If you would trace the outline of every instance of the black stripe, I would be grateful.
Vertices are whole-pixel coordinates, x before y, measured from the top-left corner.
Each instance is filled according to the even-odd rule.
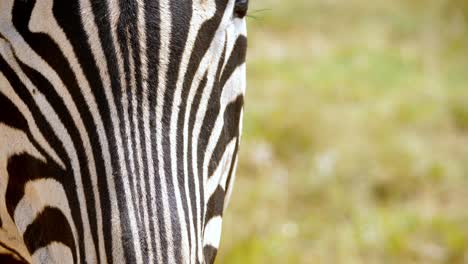
[[[227,5],[227,1],[218,0],[216,3],[216,10],[214,16],[202,24],[197,34],[188,65],[187,72],[185,73],[181,98],[180,112],[178,118],[177,131],[182,131],[177,134],[177,156],[183,155],[183,130],[185,119],[185,114],[188,96],[195,74],[199,66],[201,61],[207,52],[214,38],[216,32],[218,28]],[[191,203],[193,212],[189,212],[185,194],[182,198],[183,207],[186,221],[186,226],[189,226],[189,213],[195,221],[195,228],[197,225],[198,218],[196,215],[195,206],[195,190],[192,167],[191,142],[191,136],[194,126],[189,124],[188,147],[188,168],[189,190]],[[205,87],[207,79],[206,80],[206,73],[205,76],[198,88],[196,92],[195,102],[193,103],[192,108],[190,115],[189,123],[194,120],[199,103],[202,91]],[[181,193],[185,193],[183,192],[185,182],[183,170],[183,159],[178,159],[177,166],[181,171],[179,174],[179,181]],[[189,233],[189,248],[192,249],[190,231]],[[194,250],[197,250],[196,245]]]
[[[74,98],[76,105],[85,105],[84,100],[81,94],[74,75],[69,66],[69,64],[57,45],[48,35],[41,33],[34,33],[30,32],[28,26],[30,20],[23,17],[30,17],[35,1],[28,2],[16,1],[12,11],[12,19],[14,25],[20,34],[33,49],[39,55],[54,69],[55,69]],[[82,140],[68,110],[60,96],[56,92],[52,85],[41,75],[36,71],[20,62],[20,66],[34,84],[46,97],[56,112],[69,133],[75,147],[77,155],[79,160],[83,187],[86,199],[86,205],[88,213],[91,230],[91,234],[94,241],[97,241],[97,226],[95,202],[90,173],[87,164],[88,157],[86,157]],[[87,128],[88,131],[96,131],[95,126],[92,121],[89,111],[79,111],[85,123],[93,125]],[[95,243],[95,249],[99,256],[98,243]],[[81,109],[87,109],[84,107],[78,107]]]
[[[181,109],[185,111],[186,100],[187,96],[185,94],[189,89],[193,81],[194,76],[199,66],[202,59],[205,55],[214,39],[215,34],[218,29],[227,5],[227,1],[223,0],[216,0],[216,10],[214,16],[210,19],[203,23],[197,35],[192,52],[185,77],[183,89]],[[200,98],[207,81],[206,77],[207,73],[205,73],[205,77],[198,88],[196,94],[192,107],[189,120],[188,151],[189,155],[188,160],[188,164],[192,163],[191,151],[192,145],[191,141],[193,129],[193,127],[198,109]],[[195,194],[198,190],[194,190],[193,182],[191,182],[190,192],[192,196],[190,197],[192,201],[192,208],[195,208]],[[191,166],[189,166],[189,179],[192,179],[194,173]],[[193,216],[196,222],[198,218],[194,213]],[[182,126],[179,124],[178,129]],[[224,51],[222,58],[224,59]]]
[[[225,85],[228,80],[237,68],[245,62],[247,46],[247,40],[245,36],[241,35],[236,39],[233,49],[229,58],[223,70],[223,71],[219,85],[222,89]],[[220,96],[218,99],[219,100]]]
[[[13,219],[15,208],[23,197],[26,183],[33,180],[51,178],[60,182],[66,173],[59,167],[53,164],[44,162],[34,157],[27,154],[18,154],[10,157],[8,160],[7,167],[7,171],[9,175],[9,180],[5,196],[6,206],[9,214]]]
[[[16,250],[8,246],[4,243],[0,241],[0,247],[2,247],[11,252],[13,254],[7,255],[9,254],[0,254],[0,263],[28,263],[24,257]],[[16,262],[7,262],[8,260],[11,261],[18,261]]]
[[[124,63],[124,70],[127,87],[128,108],[126,109],[129,119],[130,135],[130,139],[132,146],[136,146],[136,138],[141,136],[136,134],[136,130],[134,126],[133,119],[134,114],[132,100],[141,101],[142,95],[140,64],[139,44],[140,40],[138,25],[138,15],[136,3],[131,1],[121,1],[118,2],[121,12],[118,24],[118,36],[121,50],[123,55]],[[142,192],[140,190],[142,186],[140,179],[139,166],[140,166],[137,153],[142,151],[136,148],[134,152],[133,163],[135,170],[134,174],[129,176],[132,191],[134,191],[133,186],[136,182],[137,190],[133,193],[134,209],[141,208],[137,214],[139,221],[137,226],[140,236],[140,243],[143,255],[142,255],[144,264],[148,262],[148,246],[146,242],[146,237],[148,232],[145,228],[142,211]],[[131,83],[133,75],[135,82],[135,91],[131,89]],[[130,59],[132,59],[134,64],[134,71],[131,73],[130,64]],[[126,46],[130,44],[132,53],[130,53],[130,47]],[[141,107],[141,103],[136,104]],[[128,163],[130,166],[130,159]]]
[[[159,80],[159,70],[158,66],[160,58],[159,56],[160,50],[160,34],[161,30],[160,25],[161,22],[159,1],[145,0],[145,13],[146,23],[145,27],[147,38],[146,46],[147,50],[148,76],[147,81],[147,93],[149,105],[150,123],[150,144],[145,144],[145,155],[143,155],[143,161],[146,165],[150,157],[146,157],[146,148],[151,148],[152,158],[151,162],[153,163],[154,171],[155,202],[148,198],[148,207],[152,216],[151,222],[156,221],[159,228],[160,245],[157,249],[155,239],[152,239],[153,246],[155,253],[153,261],[156,262],[157,251],[161,249],[162,263],[168,263],[167,252],[162,249],[167,249],[167,239],[163,232],[165,225],[165,221],[161,201],[161,187],[159,183],[159,173],[158,171],[159,161],[157,157],[158,153],[156,143],[156,122],[157,118],[155,110],[158,96],[163,96],[157,91]],[[150,189],[149,180],[149,174],[148,167],[144,165],[147,182],[147,193],[150,194],[153,190]],[[157,235],[151,223],[150,230],[151,237],[156,238]],[[156,211],[152,212],[152,203],[156,203]],[[148,140],[143,136],[142,143]],[[140,127],[142,132],[144,127]]]
[[[210,197],[208,201],[206,215],[207,222],[212,218],[216,216],[222,216],[223,212],[223,208],[225,195],[225,191],[220,187],[222,186],[218,186],[215,191]]]
[[[198,166],[199,189],[194,191],[198,191],[200,195],[200,201],[202,201],[200,205],[200,211],[197,217],[198,221],[204,224],[205,208],[205,202],[204,192],[205,188],[203,180],[203,166],[206,149],[208,145],[209,138],[215,122],[217,116],[213,113],[220,107],[218,102],[213,102],[213,97],[219,99],[221,95],[221,91],[217,85],[217,81],[219,78],[226,53],[226,42],[225,40],[223,46],[223,51],[218,62],[217,69],[215,76],[215,80],[212,89],[207,105],[207,108],[203,119],[198,141],[197,152],[198,162],[197,166]],[[202,239],[202,237],[198,239]]]
[[[52,243],[53,242],[61,243],[70,248],[73,256],[74,264],[77,260],[76,251],[74,250],[75,246],[72,230],[66,218],[59,209],[51,207],[46,207],[43,211],[38,214],[33,223],[29,225],[24,233],[23,238],[26,246],[31,254],[32,255],[35,251]]]
[[[179,74],[180,65],[187,40],[192,14],[192,1],[170,2],[171,28],[170,49],[168,70],[166,82],[166,88],[164,96],[164,103],[162,125],[162,141],[164,164],[164,168],[166,175],[166,183],[167,187],[170,215],[171,213],[172,233],[172,238],[174,249],[175,259],[181,259],[181,225],[177,210],[177,206],[175,194],[175,188],[179,188],[184,185],[174,186],[172,181],[173,177],[177,177],[180,185],[184,183],[183,167],[177,167],[177,175],[172,175],[171,162],[177,162],[178,156],[176,161],[171,161],[170,127],[172,116],[172,106],[174,99],[174,95]],[[177,145],[183,144],[183,141],[176,141]]]
[[[20,130],[25,133],[28,138],[30,142],[46,159],[51,160],[51,158],[42,148],[36,141],[32,135],[27,122],[25,118],[21,113],[18,108],[14,105],[10,99],[6,97],[3,93],[0,92],[0,104],[2,107],[2,111],[0,111],[0,123],[4,123],[6,125]],[[0,220],[0,229],[2,225],[1,217]]]
[[[217,253],[217,249],[214,247],[210,245],[205,245],[207,246],[204,246],[203,250],[205,263],[214,263],[215,258]]]
[[[19,111],[13,103],[1,93],[0,94],[0,104],[2,109],[0,112],[0,123],[4,123],[6,125],[23,131],[27,131],[28,129],[28,125],[26,120]],[[0,226],[1,228],[1,223]]]
[[[114,98],[114,104],[116,105],[119,119],[123,121],[122,111],[123,111],[120,101],[121,95],[121,87],[116,54],[116,48],[113,43],[111,31],[109,8],[106,1],[91,1],[92,8],[96,25],[97,25],[99,38],[101,42],[106,60],[111,84],[111,88]],[[120,216],[122,235],[122,240],[126,261],[130,263],[136,262],[135,251],[133,244],[134,239],[131,229],[129,214],[121,213]],[[122,177],[126,177],[128,175],[121,175],[122,166],[127,166],[127,164],[120,164],[117,154],[112,157],[112,166],[114,169],[115,188],[117,195],[118,206],[121,212],[129,211],[127,209],[125,195],[118,195],[125,193],[123,181]],[[118,148],[116,138],[113,136],[109,141],[111,150],[112,149],[115,153]],[[120,133],[122,137],[125,132],[123,122],[120,122],[119,131],[113,131]],[[108,125],[111,125],[110,120]]]
[[[245,36],[239,36],[236,40],[233,49],[227,62],[222,71],[221,70],[224,60],[224,55],[220,60],[213,89],[208,102],[208,107],[203,121],[202,130],[200,134],[200,140],[198,144],[198,155],[201,157],[205,153],[209,138],[213,130],[216,119],[219,114],[221,106],[220,103],[221,96],[226,82],[238,66],[242,65],[245,61],[245,55],[247,44]],[[199,170],[201,170],[203,164],[203,160],[199,160]],[[204,210],[204,206],[202,203],[202,207]]]
[[[190,213],[187,208],[186,211],[187,226],[192,224],[196,224],[196,220],[192,223],[188,222],[190,216],[196,219],[196,206],[195,192],[195,188],[194,175],[192,167],[192,139],[191,135],[194,127],[196,116],[200,103],[201,97],[204,89],[206,89],[207,79],[207,71],[204,75],[196,91],[192,105],[192,107],[189,118],[188,131],[189,131],[188,135],[187,150],[187,156],[188,172],[187,170],[188,186],[189,200],[191,200],[186,203],[191,202],[191,209]],[[189,232],[189,239],[191,239],[191,235]],[[191,241],[190,243],[191,247],[189,248],[192,249]],[[189,207],[186,204],[185,207]],[[196,225],[195,228],[196,231]]]
[[[98,109],[101,118],[106,128],[105,131],[107,139],[113,138],[113,127],[105,125],[110,122],[110,112],[97,66],[89,45],[87,41],[87,37],[83,27],[83,22],[79,12],[80,8],[78,1],[54,1],[53,13],[58,23],[62,28],[73,48],[73,51],[79,62],[82,70],[94,95]],[[102,225],[104,236],[104,244],[108,263],[112,263],[112,242],[113,238],[108,234],[111,234],[111,217],[109,189],[105,172],[104,160],[102,154],[102,150],[98,140],[97,130],[88,116],[87,109],[83,109],[79,108],[81,115],[85,112],[84,118],[88,133],[90,133],[90,139],[93,149],[98,177],[97,181],[101,206],[101,212],[103,225]],[[77,95],[72,94],[73,98],[77,98]],[[116,154],[111,150],[111,156]],[[82,103],[82,98],[78,100]]]
[[[238,137],[235,144],[235,149],[233,153],[233,158],[231,161],[231,163],[228,176],[226,180],[225,190],[227,195],[227,193],[228,191],[232,182],[234,169],[236,164],[236,160],[239,148],[239,137]]]
[[[0,55],[0,69],[12,87],[15,92],[26,105],[31,113],[42,135],[48,139],[49,145],[53,148],[64,163],[67,168],[71,168],[71,163],[62,143],[57,137],[53,131],[50,125],[42,114],[31,95],[28,93],[27,89],[12,69]],[[60,178],[56,178],[60,182],[67,181],[63,186],[65,191],[71,208],[79,208],[79,204],[76,192],[76,186],[73,175],[68,171],[64,171]],[[75,222],[75,225],[78,233],[81,234],[83,230],[83,224],[81,218],[81,214],[80,210],[72,210],[72,216]],[[80,255],[84,257],[84,240],[80,239],[79,245]],[[57,166],[49,158],[46,162],[51,166]],[[22,165],[25,169],[29,167],[28,162]],[[24,189],[24,185],[20,188]],[[6,199],[6,200],[8,204],[8,199]]]
[[[122,83],[121,86],[123,90],[120,99],[122,99],[125,93],[127,97],[127,108],[124,108],[124,104],[119,104],[120,109],[122,142],[125,154],[125,160],[128,176],[126,176],[129,182],[129,188],[135,213],[136,225],[137,231],[140,239],[139,244],[143,246],[142,249],[144,251],[146,240],[145,242],[144,227],[141,215],[138,211],[140,207],[140,192],[135,191],[133,187],[138,182],[138,177],[137,170],[134,175],[131,169],[132,166],[130,158],[136,159],[135,152],[133,157],[130,157],[130,145],[126,143],[133,138],[134,143],[134,129],[132,129],[132,107],[131,102],[132,96],[131,83],[130,58],[134,54],[130,54],[130,48],[127,44],[129,40],[137,38],[136,30],[131,26],[137,23],[136,5],[130,1],[119,1],[120,16],[119,16],[117,24],[117,41],[123,62],[123,73],[126,85],[124,88]],[[130,135],[128,135],[124,119],[124,115],[127,115],[129,123]],[[143,254],[143,260],[145,260],[146,254]],[[132,47],[134,51],[137,47]]]
[[[27,121],[16,106],[7,98],[4,94],[0,93],[0,104],[2,107],[2,111],[0,111],[0,123],[4,123],[6,125],[22,131],[28,138],[30,142],[47,160],[52,160],[48,155],[36,141],[32,135],[28,125]],[[0,229],[2,226],[2,222],[0,217]]]
[[[240,116],[243,105],[243,96],[239,95],[233,102],[229,103],[225,110],[224,115],[224,124],[216,146],[213,152],[211,159],[209,163],[208,172],[208,176],[211,176],[213,174],[222,158],[227,146],[232,139],[239,136],[239,132]]]
[[[131,102],[132,94],[130,86],[130,81],[131,75],[129,62],[130,60],[129,48],[127,45],[128,38],[132,38],[127,31],[130,30],[129,25],[137,22],[132,18],[137,15],[134,12],[134,8],[131,0],[124,4],[122,1],[119,1],[120,15],[117,24],[117,42],[122,55],[123,65],[123,71],[126,87],[120,86],[123,88],[121,100],[125,94],[127,98],[128,107],[124,109],[123,103],[121,105],[122,109],[121,120],[123,128],[122,133],[122,139],[124,150],[129,155],[125,155],[125,160],[129,177],[128,177],[130,188],[130,192],[135,210],[137,209],[138,199],[137,195],[134,191],[133,186],[136,179],[135,175],[131,175],[130,146],[126,143],[132,138],[127,135],[124,119],[125,114],[128,118],[128,120],[131,124],[131,117],[129,111],[131,108]],[[137,224],[141,216],[137,212],[136,216]],[[142,228],[138,225],[138,229]],[[134,35],[134,32],[130,33]]]
[[[76,155],[78,159],[78,164],[80,172],[84,195],[86,200],[84,205],[86,208],[90,225],[92,238],[94,241],[98,241],[97,236],[97,225],[95,201],[89,168],[88,165],[88,158],[85,151],[83,141],[78,131],[78,128],[73,121],[72,117],[62,99],[56,92],[52,85],[40,74],[33,69],[20,62],[19,62],[22,69],[28,76],[31,81],[48,100],[48,101],[54,109],[69,135],[75,150]],[[95,249],[99,256],[98,243],[95,243]],[[67,185],[68,178],[63,184]],[[70,171],[74,178],[75,174]],[[73,209],[77,211],[79,207]]]
[[[18,264],[29,263],[25,261],[22,261],[18,259],[11,255],[7,254],[0,254],[0,263],[5,264]]]

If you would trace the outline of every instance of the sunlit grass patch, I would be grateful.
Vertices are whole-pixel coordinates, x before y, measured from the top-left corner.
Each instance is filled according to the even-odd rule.
[[[466,263],[468,259],[468,123],[468,24],[464,17],[466,5],[449,1],[374,1],[358,0],[344,1],[267,0],[253,4],[259,8],[271,9],[253,14],[257,17],[249,21],[248,87],[246,98],[245,119],[238,174],[232,200],[226,214],[218,263]]]

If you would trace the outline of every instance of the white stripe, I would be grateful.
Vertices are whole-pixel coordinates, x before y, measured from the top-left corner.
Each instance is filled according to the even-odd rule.
[[[226,185],[228,184],[227,179],[223,178],[229,176],[229,173],[225,174],[221,180],[222,187],[225,191],[224,204],[223,209],[225,212],[228,207],[233,188],[235,181],[236,174],[238,161],[238,155],[237,155],[233,158],[235,158],[234,162],[233,169],[227,190],[226,189]]]
[[[224,64],[223,62],[219,62],[221,54],[223,50],[225,42],[224,40],[226,24],[231,22],[232,13],[228,11],[233,9],[233,1],[230,1],[227,6],[224,14],[217,31],[207,53],[213,53],[213,58],[207,64],[211,66],[207,75],[207,84],[202,94],[198,111],[197,111],[195,123],[192,136],[192,167],[194,171],[195,187],[198,190],[200,184],[205,184],[207,179],[203,179],[203,183],[199,183],[198,178],[198,167],[197,163],[199,158],[203,159],[203,157],[197,157],[198,149],[198,139],[200,135],[203,119],[206,113],[208,101],[214,85],[217,66],[218,62]],[[202,219],[198,222],[197,229],[197,237],[201,237],[202,231],[201,225],[204,220],[204,214],[202,214]],[[200,194],[196,192],[197,215],[200,215]],[[198,246],[198,259],[203,259],[203,248],[200,243]],[[227,52],[225,56],[229,56]],[[198,242],[201,243],[200,239]]]
[[[207,83],[205,87],[201,96],[199,107],[195,117],[195,121],[192,133],[192,169],[194,173],[194,179],[196,203],[196,215],[199,216],[201,208],[200,207],[201,204],[199,190],[200,183],[198,179],[198,158],[203,159],[203,157],[198,157],[198,142],[204,117],[206,113],[208,101],[213,88],[214,79],[216,74],[217,68],[213,66],[208,69],[207,79]],[[222,46],[223,43],[219,43],[215,41],[210,48],[213,48],[220,53],[213,53],[213,57],[209,64],[214,63],[215,66],[217,60],[218,62],[223,49]],[[199,243],[198,247],[197,258],[199,259],[203,259],[203,254],[202,245],[200,239],[197,242]],[[201,223],[202,219],[200,219],[197,226],[197,237],[200,238],[201,236]],[[221,36],[224,34],[217,32],[215,39],[218,40],[223,39]]]
[[[18,96],[13,89],[1,71],[0,73],[0,92],[6,96],[18,109],[22,116],[26,119],[28,126],[29,131],[34,139],[55,162],[63,169],[65,169],[65,166],[63,162],[58,156],[53,148],[49,144],[40,131],[30,111],[24,103]],[[0,38],[0,49],[7,49],[8,44]]]
[[[191,236],[191,245],[195,245],[195,236],[199,237],[197,232],[195,235],[195,223],[193,217],[193,211],[196,208],[192,208],[191,201],[189,185],[188,172],[188,150],[189,122],[195,95],[203,78],[208,67],[215,62],[217,58],[221,55],[221,51],[219,54],[213,54],[212,52],[207,52],[201,61],[199,67],[196,72],[192,81],[188,95],[184,119],[184,126],[183,130],[184,144],[183,153],[185,182],[186,196],[189,212],[189,224]],[[197,174],[197,171],[194,171],[194,181],[196,190],[195,195],[199,195],[197,190],[199,186]],[[198,253],[191,249],[190,261],[195,262],[195,254]],[[219,44],[215,42],[213,42],[209,45],[217,45]],[[209,84],[207,83],[202,89],[206,89]],[[192,147],[196,148],[196,146],[192,141]],[[195,157],[192,151],[192,159],[197,158]],[[212,71],[213,75],[216,71]],[[213,48],[210,46],[209,50]],[[216,55],[214,59],[213,55]],[[217,50],[215,48],[212,49]]]
[[[224,126],[224,115],[226,108],[231,102],[235,101],[238,96],[242,95],[243,78],[239,78],[243,72],[242,67],[238,67],[233,73],[226,83],[223,89],[220,100],[220,110],[215,122],[211,135],[210,135],[206,151],[203,165],[203,169],[204,179],[207,180],[208,178],[208,168],[215,148],[218,142]],[[205,197],[206,202],[208,202],[209,197]]]
[[[73,263],[73,257],[72,253],[69,248],[61,243],[54,242],[44,247],[40,248],[32,255],[33,263],[40,264],[69,264]]]
[[[220,247],[219,246],[220,239],[221,235],[222,223],[222,219],[220,216],[216,216],[209,220],[205,227],[204,234],[203,242],[203,246],[210,245],[216,248]]]
[[[122,135],[122,144],[126,143],[128,149],[128,153],[125,154],[125,149],[123,144],[122,149],[125,157],[129,158],[130,168],[130,174],[126,173],[122,175],[121,174],[124,185],[124,189],[127,200],[127,207],[131,210],[126,212],[130,218],[132,233],[134,236],[134,240],[139,241],[137,234],[138,232],[136,229],[137,223],[137,219],[136,219],[138,208],[133,208],[133,198],[129,178],[135,174],[135,169],[133,163],[133,151],[130,133],[131,135],[128,112],[128,105],[127,90],[129,85],[126,81],[126,74],[123,63],[123,54],[120,47],[120,42],[125,40],[118,39],[118,31],[125,30],[122,28],[118,28],[118,20],[121,14],[120,13],[119,4],[117,0],[108,0],[109,9],[110,15],[109,15],[111,27],[111,34],[113,43],[115,50],[115,56],[117,63],[118,74],[121,96],[120,100],[123,119],[122,123],[123,123],[125,131]],[[127,164],[125,158],[121,164],[122,168],[127,169]],[[128,38],[125,44],[129,45]],[[139,261],[138,258],[139,253],[137,253],[137,262]]]
[[[14,216],[15,222],[20,233],[23,235],[29,225],[32,224],[36,217],[47,207],[53,207],[59,209],[66,218],[71,227],[76,244],[77,233],[71,213],[67,197],[62,185],[54,179],[50,178],[45,178],[27,182],[24,189],[24,196],[19,202],[14,212]],[[46,177],[48,175],[40,175]]]
[[[44,95],[38,91],[33,95],[32,91],[37,89],[21,70],[12,55],[11,50],[0,49],[0,53],[9,64],[11,68],[15,71],[22,82],[26,86],[27,90],[34,99],[41,112],[49,124],[55,124],[51,128],[62,143],[71,162],[72,170],[74,174],[77,190],[78,197],[80,204],[80,210],[82,213],[83,228],[85,243],[86,257],[87,261],[92,261],[96,259],[94,248],[94,243],[91,235],[88,214],[86,208],[86,201],[84,195],[78,158],[71,139],[65,128],[54,110],[48,102]],[[42,69],[47,69],[47,65],[40,59],[35,56],[24,43],[23,39],[16,35],[15,38],[15,48],[24,51],[18,54],[18,57],[27,57],[22,59],[33,58],[42,62]],[[14,32],[10,29],[9,33],[1,31],[4,36],[12,37],[11,36]],[[0,5],[0,10],[5,10],[4,7]]]
[[[162,132],[162,121],[164,105],[164,99],[166,91],[166,77],[168,73],[168,66],[170,54],[170,50],[169,45],[170,45],[171,27],[170,5],[169,0],[164,0],[159,2],[160,6],[160,12],[161,22],[160,27],[161,31],[160,36],[160,53],[159,58],[160,60],[158,64],[159,68],[159,81],[157,91],[158,92],[156,110],[156,115],[157,119],[156,124],[156,132],[157,136],[156,140],[158,157],[158,171],[162,194],[161,193],[164,221],[166,225],[165,231],[167,240],[167,254],[169,263],[175,263],[174,253],[172,239],[172,227],[168,197],[169,195],[167,190],[166,177],[164,166],[164,162],[162,142],[163,137]]]
[[[45,158],[38,151],[30,142],[26,135],[23,131],[12,128],[0,122],[0,197],[5,197],[9,179],[9,175],[7,169],[8,161],[10,157],[16,154],[25,153],[44,162],[46,162]],[[9,245],[31,263],[30,255],[16,224],[7,211],[7,206],[5,202],[1,202],[0,205],[0,219],[2,219],[2,228],[0,228],[0,241]],[[3,80],[2,74],[0,72],[0,87],[5,86],[9,86],[9,83]]]
[[[66,58],[77,79],[78,85],[82,89],[81,93],[85,99],[87,106],[96,125],[100,142],[106,141],[102,121],[100,118],[95,99],[78,61],[73,51],[73,48],[62,29],[54,18],[52,11],[53,5],[53,0],[46,0],[37,2],[32,12],[31,18],[29,23],[29,27],[32,32],[39,32],[48,34],[55,42],[59,47]],[[97,174],[94,159],[94,154],[91,149],[91,145],[89,141],[89,136],[86,134],[84,139],[85,145],[88,149],[86,154],[89,158],[89,162],[91,178],[95,200],[98,241],[101,262],[107,262],[104,245],[101,208],[97,179]],[[110,163],[105,161],[105,166],[106,172],[110,172]],[[103,155],[108,157],[107,149],[103,150]],[[84,124],[83,129],[85,130]]]
[[[123,142],[118,129],[114,131],[117,137],[118,152],[119,158],[119,162],[121,165],[122,178],[124,190],[127,209],[126,213],[130,221],[130,227],[133,239],[133,244],[135,251],[136,263],[143,263],[140,241],[136,217],[136,210],[133,205],[128,173],[124,157],[125,156],[125,152],[123,148]],[[117,29],[118,19],[120,15],[119,4],[117,0],[108,0],[109,10],[110,14],[109,15],[111,22],[111,34],[114,47],[116,51],[116,56],[120,79],[120,83],[122,90],[122,100],[124,104],[126,100],[126,93],[125,91],[126,85],[123,68],[122,55],[117,37]],[[124,124],[127,130],[128,122],[128,116],[124,113]],[[115,128],[119,127],[114,121]],[[116,120],[118,119],[117,112],[116,114]]]
[[[94,15],[89,0],[80,0],[80,6],[83,25],[87,35],[90,46],[98,68],[103,83],[103,87],[106,99],[109,105],[111,122],[113,126],[114,135],[117,140],[119,163],[122,164],[122,151],[119,142],[120,137],[119,132],[119,121],[113,96],[111,89],[111,84],[106,60],[104,55],[101,41],[99,38],[97,26],[94,22]],[[112,168],[109,163],[106,167],[110,166],[111,172],[106,171],[111,206],[112,224],[111,222],[112,238],[112,252],[113,260],[117,262],[124,259],[120,218],[120,212],[118,205],[116,191],[116,187],[114,179],[114,171],[118,168]],[[103,150],[109,150],[108,142],[105,137],[102,138]],[[105,152],[104,160],[110,163],[110,155]]]
[[[195,252],[190,250],[188,244],[189,246],[187,231],[188,233],[187,227],[185,224],[185,216],[182,204],[181,197],[180,186],[178,180],[178,172],[177,163],[178,159],[177,146],[177,127],[181,101],[182,89],[192,53],[197,34],[202,24],[205,20],[204,17],[199,16],[200,12],[196,12],[198,8],[201,8],[196,1],[193,7],[194,11],[191,19],[189,31],[185,45],[185,49],[182,55],[174,97],[171,113],[170,138],[171,154],[171,167],[173,183],[175,191],[177,210],[181,225],[182,245],[182,262],[186,264],[189,259],[189,262],[195,262]],[[183,139],[183,149],[182,158],[184,166],[184,182],[185,194],[188,207],[189,223],[189,229],[192,234],[191,237],[191,245],[195,245],[195,238],[191,205],[189,196],[187,158],[187,130],[184,128]],[[203,14],[209,17],[213,15],[215,10],[214,5],[205,5],[212,8],[208,10],[204,10]],[[193,102],[187,100],[187,108],[190,112],[190,106]],[[185,117],[184,127],[187,127],[187,111]],[[191,99],[193,100],[193,95]]]
[[[132,105],[133,103],[133,113],[134,111],[133,119],[136,137],[136,149],[138,149],[137,158],[139,166],[138,171],[140,176],[141,190],[143,206],[143,211],[144,225],[146,232],[146,243],[148,247],[147,253],[149,261],[153,261],[154,257],[152,242],[153,237],[151,235],[149,224],[149,209],[147,203],[146,183],[143,169],[145,165],[143,164],[142,153],[143,149],[140,139],[140,131],[138,123],[139,119],[136,112],[137,111],[136,107],[138,103],[136,99],[136,95],[134,95]],[[149,110],[148,106],[147,81],[148,71],[147,64],[146,41],[145,8],[143,1],[137,1],[138,9],[138,30],[140,53],[140,61],[142,93],[139,97],[143,99],[143,116]],[[151,142],[144,142],[147,150],[151,150]],[[144,119],[145,124],[148,124],[149,119],[148,116]],[[156,239],[159,240],[159,231],[156,235]],[[147,155],[148,160],[149,162],[151,156]],[[157,254],[161,254],[160,249]],[[146,136],[146,129],[145,131],[144,130]]]
[[[127,35],[127,44],[129,56],[129,66],[130,82],[131,83],[127,84],[123,75],[124,82],[121,87],[122,91],[122,105],[123,109],[125,126],[125,130],[127,141],[128,154],[130,166],[130,175],[127,176],[133,178],[133,193],[135,194],[136,206],[135,210],[137,211],[138,222],[142,221],[141,220],[141,214],[139,200],[140,202],[139,195],[140,193],[137,189],[137,181],[134,157],[134,152],[133,147],[132,136],[130,126],[129,114],[128,112],[129,104],[127,96],[128,90],[126,89],[130,88],[133,95],[132,98],[132,108],[136,109],[135,100],[136,102],[135,95],[136,88],[135,86],[134,63],[131,45],[129,37]],[[135,116],[134,114],[132,118],[134,120]],[[137,154],[139,152],[137,148],[136,150]]]
[[[233,138],[226,147],[226,148],[218,165],[213,173],[209,178],[205,189],[205,193],[206,201],[209,201],[210,198],[215,191],[218,186],[220,186],[224,189],[226,179],[229,172],[230,167],[233,156],[236,143],[236,138]]]
[[[142,81],[143,94],[142,109],[143,109],[144,133],[147,161],[150,194],[151,208],[152,215],[150,217],[154,232],[156,248],[161,249],[161,235],[165,236],[161,231],[157,220],[158,210],[162,210],[156,205],[156,201],[155,172],[154,164],[157,157],[153,157],[152,144],[152,135],[155,131],[151,131],[150,122],[152,121],[149,114],[155,110],[150,108],[148,95],[155,92],[153,91],[148,91],[148,66],[146,42],[147,38],[145,30],[142,30],[140,45],[141,44],[141,54],[140,54]],[[156,250],[156,259],[159,264],[163,262],[161,250]],[[145,24],[140,21],[140,27],[145,28]],[[141,14],[140,18],[144,15],[144,11],[140,11],[142,15]],[[152,27],[147,29],[151,31]],[[162,66],[158,66],[159,69]],[[152,70],[156,70],[154,67]]]

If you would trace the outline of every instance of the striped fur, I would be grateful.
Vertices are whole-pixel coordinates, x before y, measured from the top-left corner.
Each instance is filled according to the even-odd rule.
[[[0,0],[0,263],[31,263],[213,263],[219,243],[223,211],[232,189],[240,137],[245,81],[245,0],[102,0]]]

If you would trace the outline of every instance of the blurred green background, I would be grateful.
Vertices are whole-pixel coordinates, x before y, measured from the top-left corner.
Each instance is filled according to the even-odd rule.
[[[216,263],[468,263],[468,1],[461,0],[251,0],[249,19],[248,85],[240,159],[234,192],[224,219],[222,241]]]

